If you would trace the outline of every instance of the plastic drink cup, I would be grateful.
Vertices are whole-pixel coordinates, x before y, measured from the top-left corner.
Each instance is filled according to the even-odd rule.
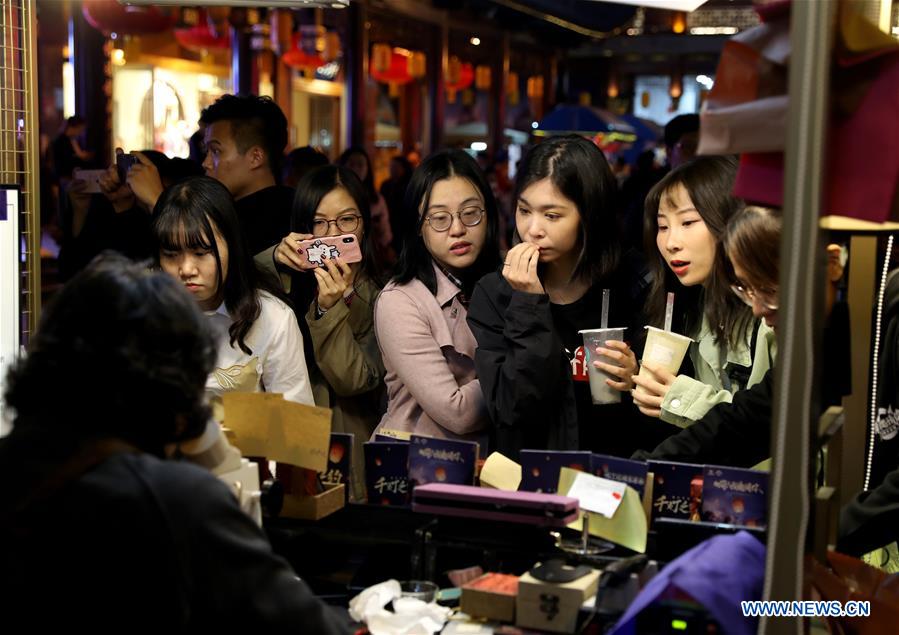
[[[625,328],[602,328],[579,331],[583,338],[585,357],[593,404],[598,405],[617,403],[621,402],[621,392],[606,384],[606,378],[615,381],[620,381],[620,379],[594,366],[592,361],[603,361],[607,363],[614,363],[609,359],[596,353],[596,347],[605,347],[606,340],[623,340]]]
[[[648,331],[643,356],[641,362],[648,361],[663,366],[672,373],[676,375],[693,340],[688,337],[669,331],[650,326],[645,326]],[[646,377],[642,365],[638,376]],[[642,392],[642,388],[638,386],[637,390]]]

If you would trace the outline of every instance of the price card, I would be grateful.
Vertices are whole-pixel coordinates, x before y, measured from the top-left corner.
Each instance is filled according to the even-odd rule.
[[[566,496],[579,499],[579,507],[584,510],[600,514],[608,518],[612,518],[620,505],[624,495],[626,484],[583,473],[578,473]]]

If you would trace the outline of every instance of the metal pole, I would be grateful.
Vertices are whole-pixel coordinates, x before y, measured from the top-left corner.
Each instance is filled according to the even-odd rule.
[[[819,0],[815,2],[793,2],[791,9],[791,50],[784,188],[784,221],[781,248],[780,297],[784,300],[778,316],[778,359],[772,427],[772,470],[764,600],[799,600],[804,598],[803,563],[806,547],[811,494],[810,445],[818,414],[814,391],[816,354],[819,350],[823,318],[823,252],[817,218],[821,209],[830,64],[836,0]],[[768,635],[783,635],[803,632],[803,618],[762,618],[759,632]]]

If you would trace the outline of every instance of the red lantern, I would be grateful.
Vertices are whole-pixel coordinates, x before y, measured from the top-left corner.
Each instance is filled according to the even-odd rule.
[[[409,71],[410,60],[410,56],[399,52],[394,49],[391,52],[390,63],[386,71],[381,70],[373,64],[370,69],[370,74],[372,78],[379,82],[388,84],[391,98],[399,96],[399,86],[405,85],[413,80],[413,78]]]
[[[313,71],[326,63],[320,55],[306,53],[300,46],[300,35],[296,33],[292,36],[293,46],[282,57],[282,61],[287,65],[293,68],[304,71]]]
[[[175,29],[174,34],[176,39],[181,46],[189,50],[198,52],[211,49],[226,49],[230,48],[230,39],[228,35],[216,35],[205,23],[200,25],[183,29]]]
[[[464,90],[470,87],[474,80],[474,69],[471,63],[462,63],[455,60],[447,75],[446,82],[447,99],[451,103],[455,102],[457,92]]]
[[[177,15],[175,11],[162,9],[150,6],[123,6],[116,0],[94,0],[82,4],[82,13],[86,21],[92,26],[106,35],[111,33],[136,35],[162,32],[170,28],[175,24]]]

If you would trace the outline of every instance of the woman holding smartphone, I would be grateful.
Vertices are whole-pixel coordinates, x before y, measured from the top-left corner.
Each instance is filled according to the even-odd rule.
[[[634,254],[622,254],[618,241],[615,217],[616,181],[601,150],[583,137],[573,135],[551,138],[532,148],[520,166],[514,193],[517,244],[507,253],[501,269],[485,277],[475,288],[468,319],[478,343],[476,366],[491,417],[496,449],[515,459],[521,449],[589,450],[629,456],[637,447],[652,447],[664,437],[663,427],[638,416],[627,404],[593,406],[579,330],[600,328],[603,289],[609,289],[609,326],[626,328],[626,339],[637,335],[642,322],[640,311],[644,286],[641,262]],[[629,391],[638,363],[625,342],[610,340],[591,354],[602,356],[595,364],[615,377],[606,383],[619,391]]]
[[[404,207],[406,234],[395,277],[383,290],[375,307],[375,326],[387,374],[388,406],[377,430],[474,440],[484,443],[484,431],[489,422],[474,361],[477,344],[466,322],[468,300],[478,278],[495,269],[499,261],[497,236],[498,216],[492,192],[476,162],[462,150],[446,150],[429,156],[414,172],[407,189]]]
[[[212,399],[216,419],[222,421],[221,394],[231,391],[280,393],[288,400],[311,405],[313,400],[303,349],[303,339],[292,310],[280,297],[283,293],[271,285],[257,269],[243,242],[232,196],[221,183],[209,177],[193,177],[170,187],[163,192],[154,209],[153,232],[158,246],[157,257],[160,268],[184,284],[206,315],[217,346],[217,364],[207,382],[207,392]]]
[[[294,231],[283,239],[275,251],[276,262],[292,270],[291,299],[308,336],[307,362],[311,370],[313,390],[316,405],[333,409],[332,431],[352,433],[354,438],[350,494],[352,500],[363,501],[365,493],[363,443],[369,439],[383,412],[384,371],[373,325],[374,303],[381,286],[373,254],[369,200],[362,184],[354,173],[347,168],[329,165],[316,168],[304,176],[298,184],[293,206],[291,226]],[[324,259],[321,266],[309,262],[308,251],[316,243],[353,246],[346,254],[355,254],[360,260],[345,262],[346,256]]]

